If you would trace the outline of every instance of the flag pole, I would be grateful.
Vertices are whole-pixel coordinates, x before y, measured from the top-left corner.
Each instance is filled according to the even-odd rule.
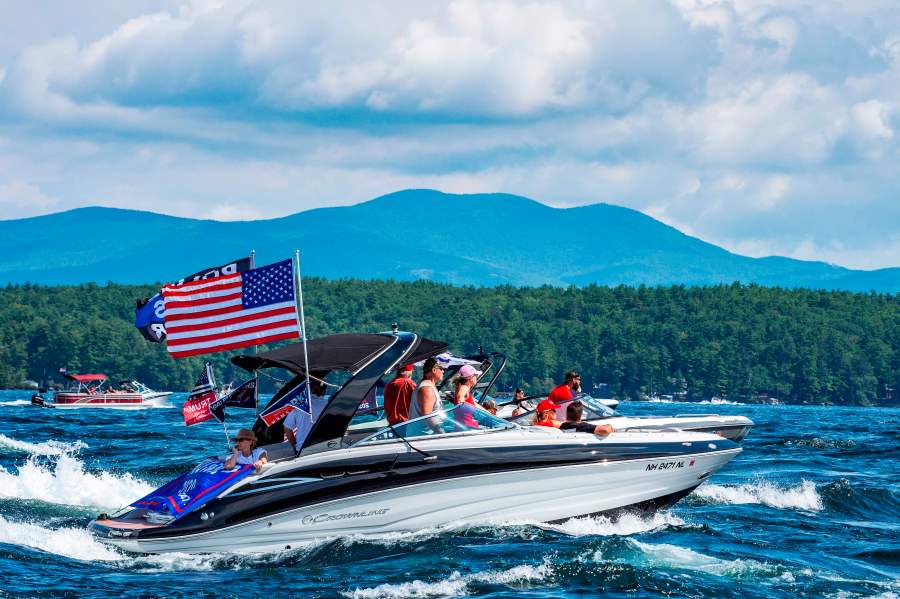
[[[255,409],[257,417],[259,416],[259,371],[257,368],[254,372],[255,380],[254,393],[254,397]]]
[[[206,366],[210,380],[211,386],[215,391],[216,399],[218,399],[218,385],[216,381],[213,369],[211,363],[207,360]],[[225,422],[224,409],[223,407],[223,417],[222,422],[223,428],[223,432],[226,438],[226,446],[229,451],[231,450],[230,442],[228,437],[227,426]]]
[[[256,416],[258,417],[259,413],[259,373],[257,368],[254,372],[256,383],[254,390],[254,395]],[[255,268],[255,256],[256,252],[255,249],[251,249],[250,254],[250,268],[251,270]],[[259,344],[253,346],[253,351],[254,355],[258,354]]]
[[[295,249],[296,275],[296,279],[299,298],[300,311],[299,316],[299,324],[301,329],[301,333],[304,351],[304,365],[306,377],[306,388],[307,402],[310,416],[312,416],[311,391],[310,386],[310,376],[308,364],[307,337],[305,323],[305,319],[300,268],[300,251]]]

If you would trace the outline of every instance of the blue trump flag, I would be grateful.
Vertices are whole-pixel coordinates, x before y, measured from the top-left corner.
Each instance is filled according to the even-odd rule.
[[[165,339],[166,334],[163,315],[164,307],[164,302],[162,294],[157,294],[146,300],[139,300],[136,302],[135,315],[135,326],[144,337],[150,342],[159,343]]]
[[[188,473],[171,481],[135,502],[129,506],[170,515],[175,520],[181,518],[207,503],[254,471],[253,465],[243,465],[230,470],[225,470],[223,461],[215,458],[207,458]]]
[[[265,422],[267,426],[271,426],[287,416],[287,414],[296,409],[302,410],[308,414],[311,414],[306,382],[307,381],[303,380],[280,398],[268,406],[260,413],[259,417]]]

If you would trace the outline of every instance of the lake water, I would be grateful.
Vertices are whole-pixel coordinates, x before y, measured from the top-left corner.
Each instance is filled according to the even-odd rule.
[[[210,422],[185,428],[178,409],[46,411],[29,405],[29,392],[0,392],[0,597],[284,597],[578,597],[601,594],[608,597],[897,597],[900,593],[900,409],[625,403],[619,410],[630,414],[669,414],[701,411],[748,415],[757,423],[739,456],[675,508],[651,518],[624,517],[615,523],[603,518],[576,519],[560,525],[492,523],[374,537],[324,540],[315,547],[261,555],[129,555],[95,542],[85,529],[93,515],[127,504],[189,468],[202,456],[226,450],[222,427]],[[252,413],[238,410],[229,413],[231,431],[252,423]],[[171,401],[180,407],[184,394]]]

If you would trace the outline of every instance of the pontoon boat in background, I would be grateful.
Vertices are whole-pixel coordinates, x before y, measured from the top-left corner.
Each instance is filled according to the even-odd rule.
[[[172,392],[154,392],[144,385],[135,381],[127,381],[123,383],[121,388],[115,388],[109,384],[108,377],[104,374],[66,374],[65,378],[70,382],[65,390],[54,392],[53,401],[49,402],[42,396],[37,394],[33,395],[31,401],[33,405],[43,407],[73,409],[78,408],[138,408],[153,404],[154,401],[170,394]]]
[[[189,508],[162,513],[134,504],[111,516],[102,515],[90,525],[97,538],[130,551],[151,552],[267,551],[289,548],[328,537],[415,530],[459,521],[472,522],[503,519],[554,522],[578,516],[631,509],[648,511],[669,505],[686,495],[741,452],[739,445],[715,435],[677,431],[614,433],[605,437],[538,427],[522,428],[466,404],[371,433],[347,432],[360,403],[383,376],[403,364],[419,361],[446,351],[446,345],[405,332],[379,334],[345,334],[310,340],[305,357],[302,344],[289,345],[263,354],[234,357],[232,362],[250,371],[265,368],[283,368],[296,375],[271,399],[274,403],[303,383],[305,358],[310,372],[327,375],[342,370],[345,381],[328,400],[296,455],[282,443],[268,446],[271,463],[261,472],[206,492]],[[281,427],[267,427],[258,419],[255,429],[258,438],[281,441]],[[477,427],[461,415],[465,410],[474,411]],[[167,484],[156,492],[178,494],[179,489]],[[165,496],[152,503],[165,511]]]

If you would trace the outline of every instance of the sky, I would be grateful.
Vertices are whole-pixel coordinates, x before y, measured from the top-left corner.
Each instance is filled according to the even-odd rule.
[[[780,255],[866,269],[900,266],[900,4],[896,0],[843,2],[678,0],[523,2],[461,0],[442,2],[150,1],[0,2],[0,219],[22,218],[93,205],[140,209],[185,217],[237,220],[272,218],[318,207],[354,204],[404,188],[431,188],[453,193],[513,192],[559,208],[604,202],[633,208],[728,250],[751,256]]]

